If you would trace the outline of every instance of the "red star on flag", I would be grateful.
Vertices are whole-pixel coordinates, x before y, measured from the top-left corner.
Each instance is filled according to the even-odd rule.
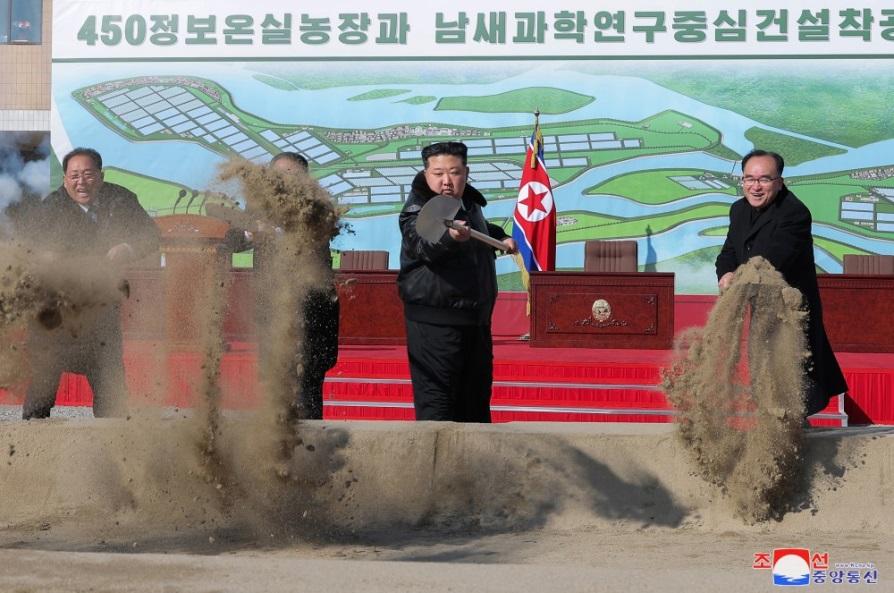
[[[519,201],[519,204],[524,204],[528,209],[529,216],[535,211],[539,210],[545,213],[548,211],[543,206],[543,198],[548,194],[548,190],[538,194],[529,183],[528,188],[528,195],[526,199]]]

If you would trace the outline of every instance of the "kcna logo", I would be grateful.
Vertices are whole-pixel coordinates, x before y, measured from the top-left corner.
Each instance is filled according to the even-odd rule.
[[[804,586],[809,585],[811,572],[810,553],[808,549],[796,548],[773,549],[773,557],[772,572],[774,585],[785,586]],[[828,567],[828,557],[826,553],[825,566]]]
[[[806,548],[777,548],[771,553],[754,553],[752,569],[772,569],[773,584],[777,586],[806,586],[812,583],[819,585],[827,583],[834,584],[874,584],[878,582],[878,571],[873,562],[864,562],[836,563],[833,570],[830,570],[829,553],[812,553]]]

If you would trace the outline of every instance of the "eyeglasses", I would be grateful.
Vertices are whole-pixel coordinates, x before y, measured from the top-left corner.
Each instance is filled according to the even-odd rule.
[[[740,182],[742,186],[750,186],[758,183],[762,186],[767,186],[771,184],[782,177],[773,177],[763,176],[758,178],[752,177],[746,177],[742,178]]]
[[[99,171],[95,170],[85,170],[80,172],[76,172],[66,175],[66,178],[72,182],[76,183],[82,179],[86,182],[91,182],[96,180],[99,175]]]

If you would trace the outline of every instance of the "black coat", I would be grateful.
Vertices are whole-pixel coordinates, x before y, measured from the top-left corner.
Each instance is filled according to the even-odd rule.
[[[753,224],[751,220],[752,208],[744,197],[730,207],[730,221],[728,234],[715,264],[718,279],[728,272],[732,272],[752,257],[761,256],[770,262],[783,276],[787,283],[802,293],[808,313],[807,336],[808,346],[811,352],[811,360],[808,364],[808,376],[812,384],[808,386],[807,413],[811,414],[823,409],[831,396],[845,392],[848,387],[829,343],[822,323],[822,309],[817,281],[811,230],[812,218],[809,209],[785,186]]]
[[[305,341],[303,350],[305,373],[317,376],[322,385],[323,374],[337,364],[340,305],[333,280],[329,279],[326,288],[314,288],[308,291],[303,307],[305,327]],[[269,337],[272,309],[271,297],[277,282],[285,282],[289,279],[277,278],[272,268],[275,255],[275,237],[261,232],[254,233],[251,241],[245,237],[246,229],[234,226],[227,231],[223,243],[224,247],[236,252],[253,250],[253,263],[255,294],[255,314],[258,331],[259,348],[262,358],[267,357],[270,346]],[[316,254],[321,269],[332,271],[332,260],[328,245],[324,245]]]
[[[135,259],[141,259],[158,252],[159,234],[156,224],[139,203],[136,195],[122,186],[105,182],[98,192],[90,216],[60,187],[41,200],[22,204],[11,217],[18,242],[36,253],[48,253],[55,259],[63,261],[86,279],[83,288],[92,290],[95,278],[90,275],[100,270],[116,276],[119,270],[105,257],[111,248],[123,243],[131,247]],[[32,371],[38,375],[63,369],[91,374],[101,367],[108,370],[113,392],[100,397],[120,397],[123,384],[122,343],[119,302],[90,303],[99,306],[90,313],[76,316],[70,332],[61,332],[34,319],[29,326],[28,346]],[[116,298],[126,295],[126,281],[117,286],[124,294],[115,293]],[[40,401],[56,392],[54,387],[52,392],[35,395]],[[94,383],[93,390],[103,390]]]
[[[497,292],[494,249],[482,242],[475,240],[460,242],[454,240],[446,233],[440,242],[432,243],[420,237],[416,230],[417,217],[422,208],[436,193],[429,188],[423,171],[414,178],[411,192],[398,220],[402,236],[398,290],[405,307],[405,315],[410,320],[439,325],[470,325],[489,326]],[[484,217],[482,209],[487,203],[483,195],[468,184],[462,197],[463,207],[456,216],[456,220],[466,220],[471,228],[500,240],[508,237],[501,227],[488,223]]]
[[[40,201],[19,212],[15,220],[16,233],[21,242],[36,250],[47,251],[63,257],[104,257],[111,247],[127,242],[133,250],[136,260],[158,251],[159,235],[155,223],[139,203],[136,195],[122,186],[104,182],[96,197],[96,202],[94,206],[95,221],[68,195],[64,187],[60,187]]]

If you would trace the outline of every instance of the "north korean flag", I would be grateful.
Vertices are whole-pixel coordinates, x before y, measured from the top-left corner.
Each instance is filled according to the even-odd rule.
[[[522,172],[517,203],[514,215],[513,236],[518,246],[518,250],[528,272],[533,271],[555,271],[556,239],[556,211],[549,178],[543,160],[543,139],[538,122],[529,142]]]

